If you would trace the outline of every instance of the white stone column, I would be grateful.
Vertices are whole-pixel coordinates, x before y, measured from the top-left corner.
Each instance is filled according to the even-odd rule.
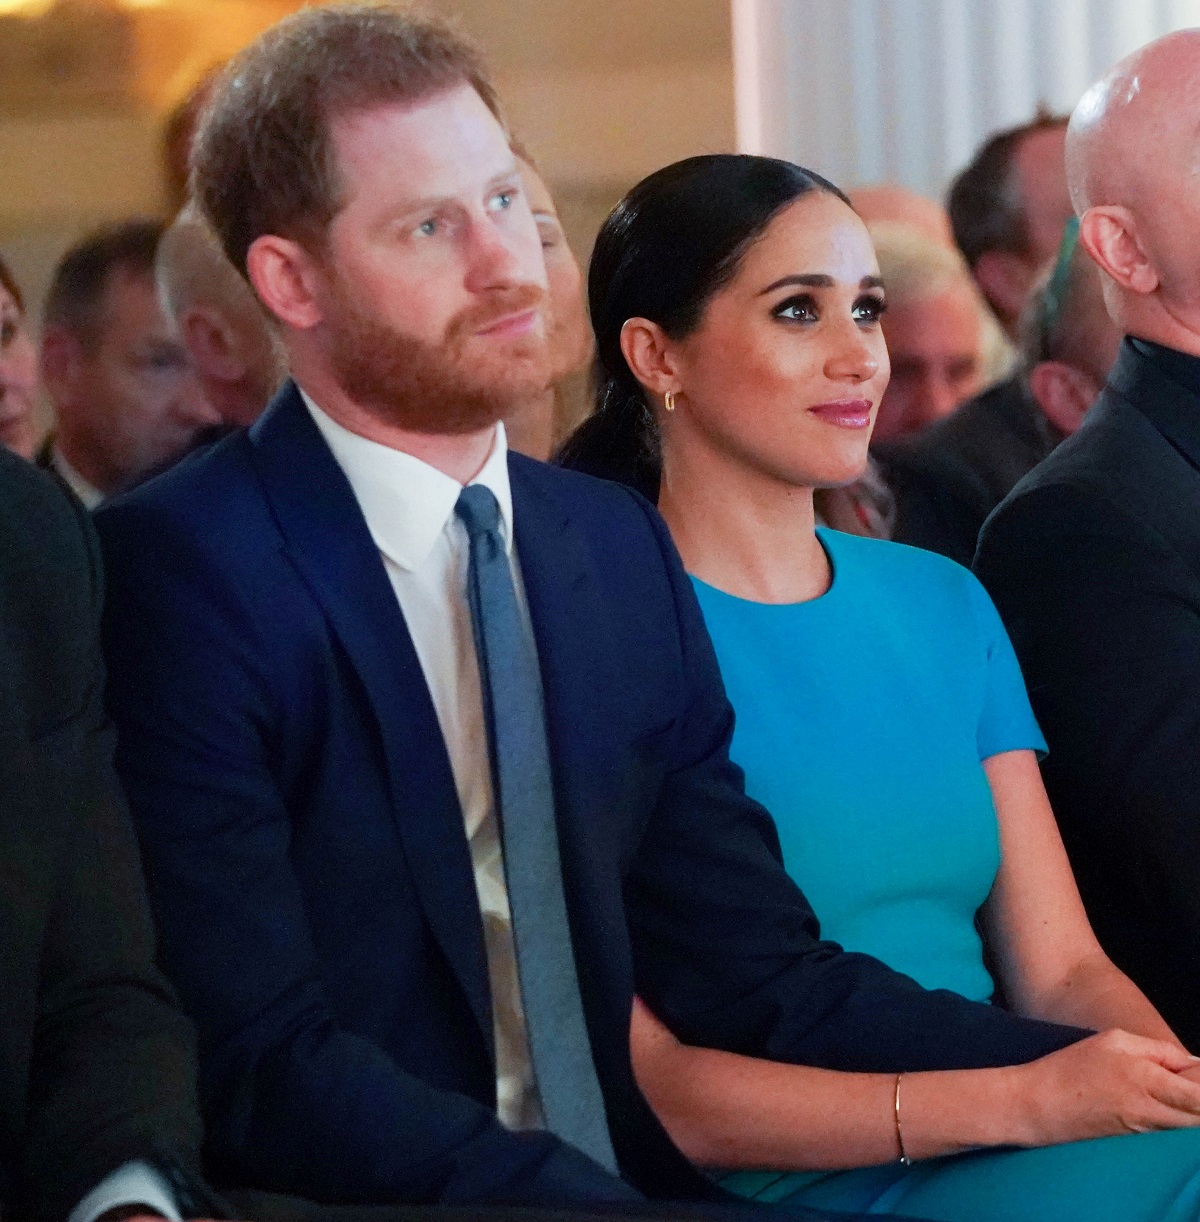
[[[1088,85],[1125,54],[1162,33],[1200,23],[1200,0],[732,0],[738,148],[797,160],[845,186],[892,181],[937,198],[986,134],[1029,118],[1039,105],[1068,112]]]

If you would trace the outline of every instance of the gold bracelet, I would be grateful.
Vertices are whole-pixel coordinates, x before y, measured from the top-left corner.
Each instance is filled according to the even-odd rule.
[[[905,1166],[910,1166],[912,1162],[906,1151],[903,1136],[901,1122],[901,1111],[900,1098],[902,1073],[898,1073],[895,1080],[894,1097],[894,1113],[896,1137],[899,1151],[899,1162]]]

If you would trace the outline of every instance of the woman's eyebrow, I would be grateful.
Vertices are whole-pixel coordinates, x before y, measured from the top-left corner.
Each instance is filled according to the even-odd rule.
[[[820,288],[832,288],[835,284],[834,278],[826,274],[810,273],[783,277],[762,289],[758,295],[764,295],[784,287],[793,286]],[[860,288],[883,288],[883,280],[878,276],[872,275],[861,278]]]

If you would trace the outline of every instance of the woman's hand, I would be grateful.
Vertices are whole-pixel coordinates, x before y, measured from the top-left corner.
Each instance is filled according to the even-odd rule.
[[[1200,1066],[1200,1058],[1194,1058],[1175,1045],[1113,1029],[1088,1038],[1072,1046],[1010,1071],[1018,1120],[1017,1144],[1036,1146],[1153,1130],[1200,1126],[1200,1085],[1195,1074],[1182,1073]]]

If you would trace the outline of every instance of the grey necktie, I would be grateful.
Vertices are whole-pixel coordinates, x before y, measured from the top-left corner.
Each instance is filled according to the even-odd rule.
[[[464,487],[455,508],[470,537],[468,592],[489,732],[507,884],[527,1034],[543,1112],[549,1130],[615,1173],[617,1169],[584,1017],[566,911],[540,675],[534,646],[519,609],[507,554],[499,529],[499,508],[494,494],[482,484]]]

